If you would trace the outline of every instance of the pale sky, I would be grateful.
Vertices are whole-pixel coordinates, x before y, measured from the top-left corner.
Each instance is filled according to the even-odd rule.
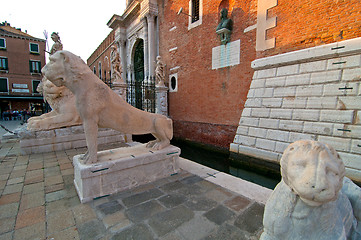
[[[87,59],[112,30],[106,24],[114,14],[122,15],[125,9],[125,0],[106,0],[96,1],[74,0],[51,1],[39,0],[12,0],[0,5],[0,22],[7,21],[13,27],[20,28],[24,33],[27,29],[27,33],[37,38],[45,39],[44,30],[48,31],[48,44],[50,49],[53,43],[50,37],[52,32],[59,32],[60,37],[63,44],[64,50],[70,51],[79,56],[86,62]]]

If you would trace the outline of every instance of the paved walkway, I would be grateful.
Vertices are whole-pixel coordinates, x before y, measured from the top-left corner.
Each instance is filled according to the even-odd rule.
[[[19,240],[30,239],[82,239],[86,240],[101,239],[133,239],[137,240],[150,239],[174,240],[221,239],[243,239],[247,240],[258,239],[262,228],[263,205],[197,176],[184,171],[164,179],[85,204],[80,203],[73,184],[73,172],[72,159],[74,155],[84,153],[86,149],[81,149],[19,156],[19,141],[11,140],[0,145],[0,240],[9,239]]]

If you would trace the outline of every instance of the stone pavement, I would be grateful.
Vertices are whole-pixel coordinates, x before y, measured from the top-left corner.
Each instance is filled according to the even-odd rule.
[[[168,240],[227,239],[258,239],[262,229],[263,205],[185,171],[161,180],[84,204],[80,204],[73,182],[73,172],[72,159],[74,155],[84,153],[86,149],[80,149],[21,156],[19,152],[19,142],[15,140],[10,140],[0,145],[0,240],[11,239],[17,240],[34,239],[82,239],[86,240],[101,239],[133,239],[137,240],[156,239]]]

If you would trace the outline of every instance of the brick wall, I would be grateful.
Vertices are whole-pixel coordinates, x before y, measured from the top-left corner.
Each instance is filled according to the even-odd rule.
[[[219,22],[219,9],[226,1],[217,1],[203,0],[203,18],[200,26],[188,30],[188,17],[184,15],[177,15],[178,10],[182,7],[184,12],[188,13],[189,1],[164,1],[164,8],[159,12],[160,34],[160,54],[167,65],[167,74],[178,73],[178,92],[169,93],[169,114],[175,122],[175,137],[180,137],[195,141],[213,144],[219,146],[228,146],[234,136],[235,132],[229,131],[229,129],[235,130],[247,95],[253,71],[250,67],[251,61],[255,59],[256,54],[253,44],[252,34],[248,35],[243,34],[243,30],[247,25],[249,19],[246,13],[250,11],[250,2],[232,1],[228,3],[230,10],[228,15],[233,21],[235,27],[231,37],[231,41],[240,40],[241,44],[240,54],[241,58],[240,64],[234,66],[212,70],[212,48],[220,45],[220,40],[215,30]],[[171,72],[172,68],[178,68]],[[177,49],[170,52],[173,48]]]

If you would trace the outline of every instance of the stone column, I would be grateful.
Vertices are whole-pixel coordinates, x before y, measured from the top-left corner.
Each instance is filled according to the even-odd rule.
[[[148,29],[147,20],[145,16],[142,20],[143,24],[144,36],[144,76],[146,79],[148,75],[149,76],[149,50],[148,43],[149,45],[148,36]]]
[[[161,86],[157,85],[156,88],[156,113],[168,116],[168,105],[167,98],[168,88],[165,86]]]
[[[126,42],[126,39],[122,38],[118,41],[119,45],[120,54],[121,62],[122,70],[123,70],[122,74],[122,78],[124,81],[125,84],[126,82],[127,76],[127,67],[126,50],[125,46]]]
[[[148,15],[147,13],[148,32],[148,39],[149,45],[148,43],[149,49],[149,76],[154,76],[155,68],[156,49],[155,40],[156,40],[155,35],[155,15],[149,13]]]
[[[126,41],[124,36],[118,32],[116,32],[115,38],[115,42],[117,45],[117,49],[119,53],[121,64],[122,71],[121,74],[120,82],[116,81],[112,83],[112,87],[113,91],[117,93],[119,95],[125,100],[126,100],[127,91],[126,74],[126,65],[125,49],[125,43]]]

